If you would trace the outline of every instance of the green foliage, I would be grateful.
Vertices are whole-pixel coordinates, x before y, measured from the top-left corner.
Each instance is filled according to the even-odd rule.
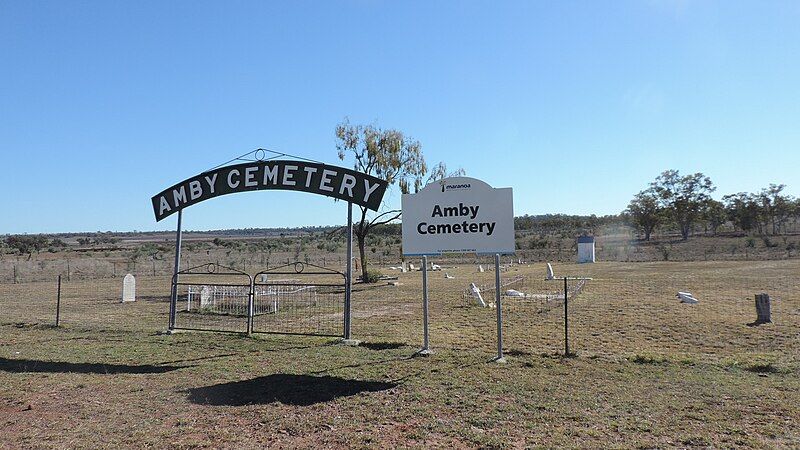
[[[383,275],[383,273],[376,269],[369,269],[362,274],[362,281],[365,283],[374,283],[378,282]]]
[[[149,257],[155,259],[159,259],[159,254],[167,249],[160,247],[154,243],[146,243],[130,251],[128,257],[132,261],[136,261],[141,258],[145,257]]]
[[[370,125],[351,125],[348,119],[336,126],[337,150],[339,159],[344,161],[348,154],[353,157],[353,167],[356,171],[380,177],[387,181],[389,185],[398,185],[402,193],[420,190],[427,170],[427,166],[422,151],[421,144],[397,130],[391,129],[384,130]],[[368,208],[360,207],[360,218],[356,219],[353,229],[358,245],[361,262],[362,275],[366,276],[367,270],[366,238],[374,227],[392,222],[400,217],[400,210],[386,211],[368,219]]]
[[[744,192],[739,192],[741,193],[725,195],[722,200],[726,210],[728,218],[733,224],[735,228],[747,232],[754,230],[759,224],[759,206],[755,199],[751,194]]]
[[[67,247],[67,244],[60,239],[59,238],[55,238],[51,241],[50,245],[55,248],[63,248]]]
[[[339,248],[339,244],[337,242],[329,240],[323,240],[317,244],[317,249],[332,253],[337,252]]]
[[[681,176],[678,170],[667,170],[657,177],[655,181],[651,184],[651,188],[658,197],[661,205],[670,217],[678,226],[684,240],[688,239],[694,223],[701,217],[705,207],[711,199],[710,194],[716,189],[710,179],[702,173]]]
[[[721,201],[713,200],[709,200],[703,211],[703,218],[708,224],[712,231],[712,233],[716,235],[718,228],[727,222],[728,216],[725,206]]]
[[[7,237],[5,240],[5,244],[9,247],[15,250],[20,254],[32,254],[34,251],[38,253],[48,244],[47,238],[41,235],[34,235],[30,236],[26,235],[13,235]]]
[[[599,217],[595,215],[586,216],[559,214],[550,214],[546,215],[527,215],[515,217],[515,229],[520,231],[535,230],[541,233],[554,235],[561,234],[565,237],[571,237],[584,231],[592,232],[597,230],[602,226],[614,224],[619,222],[619,216],[611,215],[603,216]]]
[[[766,248],[773,248],[778,246],[779,245],[777,242],[773,242],[769,237],[763,235],[762,240]]]
[[[626,222],[643,232],[646,241],[649,241],[652,233],[655,229],[663,220],[665,212],[659,201],[659,196],[653,188],[640,192],[634,196],[625,212]]]

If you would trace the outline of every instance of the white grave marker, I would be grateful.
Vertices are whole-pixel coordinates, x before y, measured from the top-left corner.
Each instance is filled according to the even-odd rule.
[[[486,307],[487,306],[483,299],[479,288],[473,283],[470,284],[470,289],[473,297],[476,301],[478,305],[482,307]]]
[[[209,286],[203,286],[200,292],[200,306],[201,308],[205,308],[211,306],[211,292]]]
[[[134,302],[136,297],[135,277],[131,274],[127,274],[123,279],[122,302]]]

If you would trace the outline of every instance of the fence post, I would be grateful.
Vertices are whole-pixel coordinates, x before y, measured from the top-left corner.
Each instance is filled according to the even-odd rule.
[[[57,289],[57,298],[56,313],[55,326],[59,328],[60,322],[60,310],[61,298],[62,276],[60,275],[58,276]]]
[[[254,313],[254,298],[255,280],[251,276],[250,281],[250,289],[248,297],[248,307],[247,330],[247,336],[252,335],[253,331]]]
[[[565,348],[564,355],[565,357],[570,356],[569,342],[568,327],[568,278],[564,276],[564,338]]]

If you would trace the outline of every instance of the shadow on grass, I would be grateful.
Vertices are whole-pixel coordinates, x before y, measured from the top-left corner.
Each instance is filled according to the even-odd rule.
[[[221,406],[240,406],[278,402],[289,405],[306,406],[318,403],[328,402],[337,398],[350,396],[365,392],[376,392],[394,388],[396,383],[370,381],[350,380],[337,377],[283,374],[275,374],[243,381],[224,383],[210,386],[188,389],[190,402],[197,404]]]
[[[361,343],[360,346],[370,350],[378,351],[387,350],[392,350],[401,348],[406,346],[406,344],[398,342],[375,342],[373,343]]]
[[[60,362],[20,359],[12,359],[0,358],[0,371],[15,373],[24,373],[28,372],[39,373],[72,373],[95,374],[152,374],[168,372],[182,368],[177,366],[137,365],[112,364],[92,363],[78,363]]]

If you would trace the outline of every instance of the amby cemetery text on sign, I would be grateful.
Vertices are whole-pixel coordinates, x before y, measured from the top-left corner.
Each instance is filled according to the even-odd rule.
[[[452,177],[430,184],[416,194],[403,194],[402,199],[402,236],[403,254],[407,256],[420,255],[436,255],[447,253],[507,254],[515,252],[513,209],[513,197],[511,188],[493,188],[483,181],[466,177]]]
[[[157,221],[196,203],[225,194],[257,190],[286,190],[303,191],[336,198],[374,210],[378,210],[388,185],[386,181],[350,169],[313,162],[289,160],[275,160],[241,164],[222,167],[202,173],[177,184],[152,197],[153,210]]]

